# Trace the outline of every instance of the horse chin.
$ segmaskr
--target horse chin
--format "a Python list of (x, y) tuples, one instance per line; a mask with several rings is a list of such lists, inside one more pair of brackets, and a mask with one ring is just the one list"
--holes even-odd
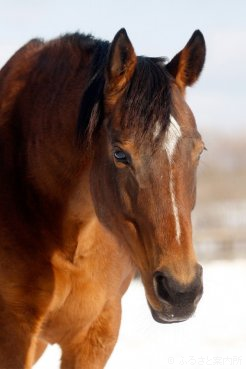
[(177, 315), (173, 313), (168, 313), (160, 311), (153, 309), (151, 305), (148, 303), (153, 319), (157, 322), (163, 324), (169, 324), (183, 322), (190, 318), (193, 314), (193, 312), (189, 314), (185, 314), (181, 316), (182, 315)]

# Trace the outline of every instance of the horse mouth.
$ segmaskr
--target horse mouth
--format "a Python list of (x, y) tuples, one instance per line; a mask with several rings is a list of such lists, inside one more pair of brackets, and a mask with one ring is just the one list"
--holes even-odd
[(166, 315), (165, 315), (159, 312), (154, 310), (151, 307), (151, 313), (154, 320), (159, 323), (164, 324), (171, 324), (176, 323), (183, 322), (189, 318), (190, 317), (184, 318), (179, 318), (174, 316), (174, 314)]
[(188, 313), (189, 312), (187, 312), (183, 314), (177, 314), (174, 312), (164, 312), (156, 310), (151, 306), (149, 302), (148, 303), (153, 319), (157, 322), (163, 324), (170, 324), (183, 322), (190, 318), (193, 314), (195, 309)]

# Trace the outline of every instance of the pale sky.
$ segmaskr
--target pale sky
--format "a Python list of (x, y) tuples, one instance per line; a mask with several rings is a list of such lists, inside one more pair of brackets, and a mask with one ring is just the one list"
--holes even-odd
[(228, 134), (246, 132), (246, 95), (245, 91), (246, 81), (246, 1), (242, 0), (138, 0), (37, 0), (0, 0), (0, 68), (16, 50), (31, 38), (38, 37), (49, 39), (68, 32), (78, 31), (92, 34), (100, 38), (111, 40), (119, 28), (125, 27), (138, 55), (159, 56), (166, 56), (170, 58), (184, 46), (195, 29), (199, 29), (203, 32), (207, 45), (207, 59), (203, 73), (198, 83), (192, 88), (187, 91), (187, 99), (196, 117), (198, 125), (203, 131), (208, 127), (213, 127), (217, 130), (222, 130)]

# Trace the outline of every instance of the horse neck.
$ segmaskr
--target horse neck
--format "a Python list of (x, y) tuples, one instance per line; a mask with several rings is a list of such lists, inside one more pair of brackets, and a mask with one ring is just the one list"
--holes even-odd
[[(7, 65), (12, 74), (1, 74), (4, 83), (7, 77), (9, 82), (4, 85), (5, 90), (1, 91), (3, 98), (1, 102), (7, 103), (8, 115), (5, 114), (1, 105), (0, 128), (0, 151), (2, 164), (0, 168), (1, 182), (0, 184), (2, 203), (8, 204), (1, 214), (12, 216), (16, 213), (16, 219), (25, 227), (31, 226), (38, 236), (38, 229), (48, 229), (60, 243), (67, 237), (62, 230), (66, 220), (71, 227), (65, 233), (74, 233), (79, 224), (89, 220), (93, 213), (93, 208), (89, 188), (89, 176), (92, 153), (76, 143), (76, 136), (78, 113), (83, 92), (87, 84), (90, 67), (91, 56), (83, 55), (81, 49), (76, 49), (71, 57), (71, 49), (68, 44), (67, 54), (61, 58), (57, 54), (56, 59), (61, 63), (60, 68), (55, 62), (46, 64), (45, 75), (41, 65), (39, 70), (39, 50), (28, 68), (23, 71), (21, 77), (16, 59), (11, 65)], [(19, 77), (27, 82), (16, 89), (17, 82)], [(41, 47), (40, 55), (45, 57), (44, 51), (49, 48)], [(23, 59), (22, 54), (16, 53), (19, 61)], [(84, 67), (80, 68), (82, 56)], [(2, 113), (6, 115), (3, 124)]]
[(71, 132), (67, 129), (60, 132), (59, 139), (50, 132), (45, 142), (44, 146), (36, 148), (29, 144), (28, 163), (28, 169), (26, 173), (29, 178), (26, 184), (35, 194), (34, 198), (38, 197), (41, 209), (42, 216), (48, 219), (47, 226), (56, 228), (56, 233), (60, 243), (66, 243), (67, 234), (78, 231), (79, 225), (91, 217), (93, 212), (89, 181), (92, 154), (89, 150), (85, 152), (75, 144), (75, 130), (71, 127)]
[[(41, 239), (44, 235), (46, 244), (59, 245), (59, 248), (67, 248), (66, 253), (69, 257), (75, 252), (76, 242), (81, 227), (88, 223), (95, 215), (91, 196), (89, 179), (92, 156), (92, 152), (88, 151), (84, 153), (83, 148), (75, 145), (75, 134), (74, 129), (70, 136), (67, 130), (61, 131), (58, 139), (56, 134), (49, 132), (43, 141), (40, 135), (40, 142), (33, 141), (28, 135), (22, 145), (16, 145), (21, 139), (12, 138), (17, 135), (13, 131), (10, 123), (7, 135), (10, 142), (4, 155), (7, 159), (5, 165), (1, 167), (1, 197), (1, 204), (6, 204), (6, 210), (2, 209), (6, 216), (15, 219), (21, 229), (32, 229), (35, 237)], [(23, 126), (21, 132), (26, 131)]]
[[(18, 108), (13, 113), (10, 120), (1, 129), (0, 141), (1, 157), (1, 183), (0, 183), (2, 203), (8, 205), (2, 213), (10, 217), (16, 216), (17, 221), (21, 228), (31, 226), (38, 237), (44, 230), (45, 234), (49, 233), (57, 243), (63, 244), (69, 232), (67, 227), (64, 235), (63, 226), (67, 219), (72, 219), (72, 212), (74, 208), (71, 204), (75, 204), (77, 198), (79, 207), (82, 203), (82, 209), (76, 222), (69, 221), (71, 228), (76, 229), (76, 223), (83, 222), (90, 207), (89, 175), (92, 153), (76, 144), (76, 122), (77, 110), (70, 105), (63, 116), (56, 117), (57, 110), (50, 117), (51, 124), (43, 122), (43, 118), (38, 111), (26, 109), (25, 104), (29, 97), (24, 95), (19, 98)], [(83, 208), (83, 196), (78, 199), (79, 183), (87, 201)], [(61, 105), (66, 103), (61, 100)]]

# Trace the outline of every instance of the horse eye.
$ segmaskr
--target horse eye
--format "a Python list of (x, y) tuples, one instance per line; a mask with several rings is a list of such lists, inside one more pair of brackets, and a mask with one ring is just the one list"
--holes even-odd
[(129, 164), (130, 161), (128, 156), (124, 151), (120, 150), (116, 150), (114, 153), (114, 156), (117, 161), (125, 164)]

